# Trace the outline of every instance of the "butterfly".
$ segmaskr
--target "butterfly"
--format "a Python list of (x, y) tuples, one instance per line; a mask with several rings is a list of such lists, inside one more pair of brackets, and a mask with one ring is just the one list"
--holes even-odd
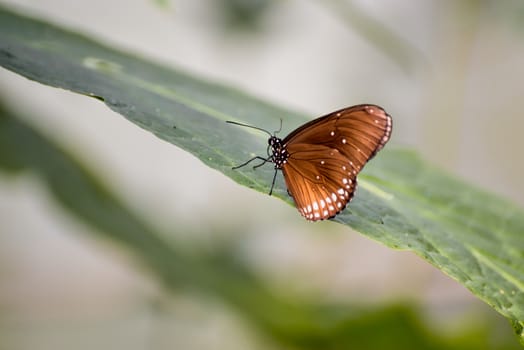
[(231, 121), (229, 123), (261, 130), (269, 134), (267, 158), (256, 156), (232, 169), (238, 169), (257, 159), (263, 162), (253, 167), (257, 168), (268, 162), (274, 164), (275, 171), (269, 196), (272, 192), (278, 170), (282, 171), (288, 191), (301, 215), (311, 222), (332, 218), (343, 210), (353, 197), (357, 186), (357, 176), (364, 166), (389, 140), (392, 130), (392, 118), (379, 105), (363, 104), (341, 109), (313, 120), (301, 126), (282, 139), (264, 129)]

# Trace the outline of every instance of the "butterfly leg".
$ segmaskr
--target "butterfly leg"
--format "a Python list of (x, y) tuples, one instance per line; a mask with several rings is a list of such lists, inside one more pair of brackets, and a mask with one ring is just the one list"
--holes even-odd
[(255, 169), (262, 166), (263, 165), (268, 162), (272, 162), (272, 160), (268, 158), (266, 159), (265, 159), (261, 157), (256, 157), (262, 160), (265, 160), (262, 163), (254, 166), (253, 169)]
[(247, 165), (253, 161), (258, 159), (263, 161), (264, 162), (260, 164), (253, 167), (253, 168), (257, 168), (262, 165), (266, 163), (266, 162), (270, 162), (270, 160), (259, 156), (256, 156), (241, 164), (237, 166), (232, 167), (232, 169), (237, 169)]
[(275, 171), (272, 182), (271, 187), (269, 194), (271, 197), (272, 193), (276, 179), (277, 174), (278, 170), (279, 169), (275, 169)]

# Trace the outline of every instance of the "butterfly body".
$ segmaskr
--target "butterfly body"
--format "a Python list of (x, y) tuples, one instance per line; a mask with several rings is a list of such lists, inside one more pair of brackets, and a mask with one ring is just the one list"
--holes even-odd
[(271, 136), (268, 140), (268, 144), (271, 150), (271, 162), (273, 162), (276, 169), (281, 169), (284, 164), (286, 163), (289, 156), (289, 151), (288, 153), (287, 149), (284, 143), (283, 145), (283, 140), (275, 136)]
[(269, 149), (269, 158), (256, 157), (240, 166), (243, 166), (255, 159), (264, 160), (257, 167), (267, 162), (274, 162), (275, 176), (278, 170), (282, 171), (289, 193), (293, 198), (298, 210), (307, 220), (314, 221), (331, 218), (341, 212), (353, 197), (357, 186), (357, 175), (365, 164), (381, 149), (390, 138), (392, 127), (392, 119), (381, 107), (374, 105), (359, 105), (339, 110), (311, 121), (298, 128), (283, 139), (270, 134), (268, 141)]

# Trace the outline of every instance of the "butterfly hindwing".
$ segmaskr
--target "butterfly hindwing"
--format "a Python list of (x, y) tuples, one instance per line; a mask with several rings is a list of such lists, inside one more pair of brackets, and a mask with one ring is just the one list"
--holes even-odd
[(356, 179), (357, 169), (348, 164), (346, 157), (336, 150), (322, 145), (293, 144), (291, 148), (292, 153), (282, 169), (288, 190), (294, 200), (298, 210), (306, 219), (314, 221), (326, 219), (334, 216), (344, 209), (347, 204), (352, 198), (357, 184)]

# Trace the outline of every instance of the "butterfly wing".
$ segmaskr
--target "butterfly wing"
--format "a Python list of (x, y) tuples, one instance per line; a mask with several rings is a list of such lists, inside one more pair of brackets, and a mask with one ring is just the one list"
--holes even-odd
[(294, 200), (298, 210), (307, 219), (313, 221), (326, 219), (334, 216), (344, 209), (353, 196), (356, 184), (356, 171), (348, 165), (347, 158), (335, 149), (323, 145), (303, 144), (293, 145), (293, 153), (282, 168), (288, 190)]
[(335, 148), (341, 147), (340, 142), (347, 143), (347, 148), (344, 143), (342, 149), (352, 152), (355, 151), (362, 154), (366, 159), (363, 163), (372, 158), (385, 144), (390, 138), (392, 127), (392, 121), (390, 116), (381, 107), (374, 105), (357, 105), (336, 111), (313, 120), (303, 125), (292, 132), (283, 140), (284, 145), (297, 144), (303, 143), (310, 144), (322, 144), (329, 145)]
[(314, 221), (326, 219), (334, 216), (344, 209), (348, 202), (352, 199), (357, 183), (356, 177), (366, 162), (374, 156), (385, 144), (391, 135), (392, 125), (391, 117), (380, 107), (373, 105), (359, 105), (337, 111), (316, 119), (300, 127), (294, 131), (283, 140), (284, 145), (289, 155), (282, 169), (289, 192), (293, 198), (299, 211), (306, 219)]

